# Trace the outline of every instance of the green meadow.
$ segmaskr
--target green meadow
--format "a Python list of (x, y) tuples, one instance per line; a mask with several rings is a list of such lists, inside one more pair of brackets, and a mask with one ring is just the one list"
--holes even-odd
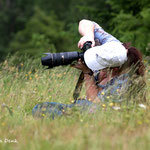
[[(123, 104), (123, 105), (112, 103), (106, 105), (101, 103), (101, 109), (93, 113), (81, 113), (77, 110), (72, 110), (62, 117), (57, 117), (53, 120), (50, 118), (45, 117), (42, 119), (37, 119), (32, 117), (32, 110), (35, 105), (42, 102), (56, 102), (68, 104), (73, 103), (73, 92), (80, 72), (68, 66), (55, 68), (47, 70), (43, 69), (40, 63), (40, 59), (35, 59), (35, 60), (27, 58), (25, 62), (21, 62), (17, 65), (13, 65), (14, 57), (6, 60), (0, 64), (0, 150), (142, 150), (150, 150), (150, 108), (149, 104), (150, 98), (150, 66), (146, 63), (146, 76), (145, 74), (146, 88), (145, 87), (147, 103), (142, 102), (143, 105), (138, 105), (142, 103)], [(85, 98), (84, 86), (80, 96), (80, 97)], [(112, 109), (114, 108), (121, 108), (119, 109)]]

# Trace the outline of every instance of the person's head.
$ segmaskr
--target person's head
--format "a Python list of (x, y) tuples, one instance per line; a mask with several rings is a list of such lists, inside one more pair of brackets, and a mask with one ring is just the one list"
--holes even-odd
[(145, 68), (145, 67), (142, 61), (142, 56), (141, 52), (134, 47), (130, 47), (130, 43), (125, 43), (123, 44), (126, 49), (128, 50), (127, 55), (127, 61), (123, 64), (121, 68), (122, 70), (128, 68), (133, 70), (133, 73), (139, 76), (144, 76)]

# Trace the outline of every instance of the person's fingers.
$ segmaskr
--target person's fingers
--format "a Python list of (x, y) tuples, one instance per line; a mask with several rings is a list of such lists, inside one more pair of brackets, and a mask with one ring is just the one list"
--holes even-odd
[(80, 43), (80, 47), (78, 48), (82, 49), (85, 42), (86, 41), (81, 41)]
[(78, 48), (82, 49), (84, 45), (87, 41), (91, 41), (92, 43), (91, 47), (94, 47), (95, 46), (95, 42), (93, 37), (86, 35), (82, 37), (81, 37), (78, 43)]
[(83, 47), (84, 42), (85, 41), (81, 38), (78, 43), (78, 48), (82, 49), (81, 48)]
[(79, 58), (78, 61), (81, 61), (81, 58)]
[(84, 64), (82, 60), (80, 59), (82, 58), (79, 58), (77, 63), (78, 63), (79, 66), (80, 64), (81, 68)]
[[(79, 41), (78, 46), (78, 48), (82, 49), (82, 48), (87, 41)], [(95, 41), (91, 41), (92, 43), (91, 47), (94, 47), (95, 45)]]
[(79, 45), (81, 45), (79, 40), (78, 44), (78, 48), (82, 47)]
[(83, 45), (81, 42), (79, 43), (78, 44), (78, 48), (81, 49), (82, 49)]
[(85, 40), (84, 40), (82, 37), (78, 43), (78, 48), (82, 49), (82, 47), (83, 47), (85, 42), (87, 41)]
[(92, 41), (92, 43), (91, 47), (94, 47), (95, 45), (95, 41)]

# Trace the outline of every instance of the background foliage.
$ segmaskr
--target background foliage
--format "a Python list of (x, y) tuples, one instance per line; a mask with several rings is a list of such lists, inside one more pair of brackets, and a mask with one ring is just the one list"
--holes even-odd
[(133, 46), (137, 47), (146, 55), (150, 54), (148, 46), (150, 42), (150, 35), (148, 34), (150, 31), (150, 5), (149, 0), (145, 0), (141, 1), (137, 0), (132, 1), (130, 0), (119, 0), (121, 1), (113, 0), (98, 0), (100, 1), (92, 0), (63, 0), (59, 1), (53, 0), (47, 1), (49, 0), (17, 0), (13, 1), (9, 0), (1, 0), (0, 3), (0, 60), (2, 60), (9, 53), (13, 54), (17, 52), (19, 56), (20, 55), (28, 54), (30, 56), (40, 56), (42, 52), (52, 51), (50, 52), (70, 51), (77, 50), (77, 43), (80, 37), (77, 29), (79, 21), (84, 18), (93, 20), (99, 23), (104, 29), (112, 34), (118, 38), (123, 42), (132, 42)]

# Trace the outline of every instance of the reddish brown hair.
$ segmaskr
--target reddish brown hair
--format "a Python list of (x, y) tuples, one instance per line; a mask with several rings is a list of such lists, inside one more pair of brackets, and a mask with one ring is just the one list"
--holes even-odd
[(135, 66), (136, 68), (135, 72), (137, 75), (144, 76), (145, 68), (145, 67), (142, 61), (142, 53), (134, 47), (130, 47), (130, 43), (124, 43), (123, 45), (128, 51), (127, 55), (128, 59), (127, 61), (128, 61), (129, 68), (131, 66)]

